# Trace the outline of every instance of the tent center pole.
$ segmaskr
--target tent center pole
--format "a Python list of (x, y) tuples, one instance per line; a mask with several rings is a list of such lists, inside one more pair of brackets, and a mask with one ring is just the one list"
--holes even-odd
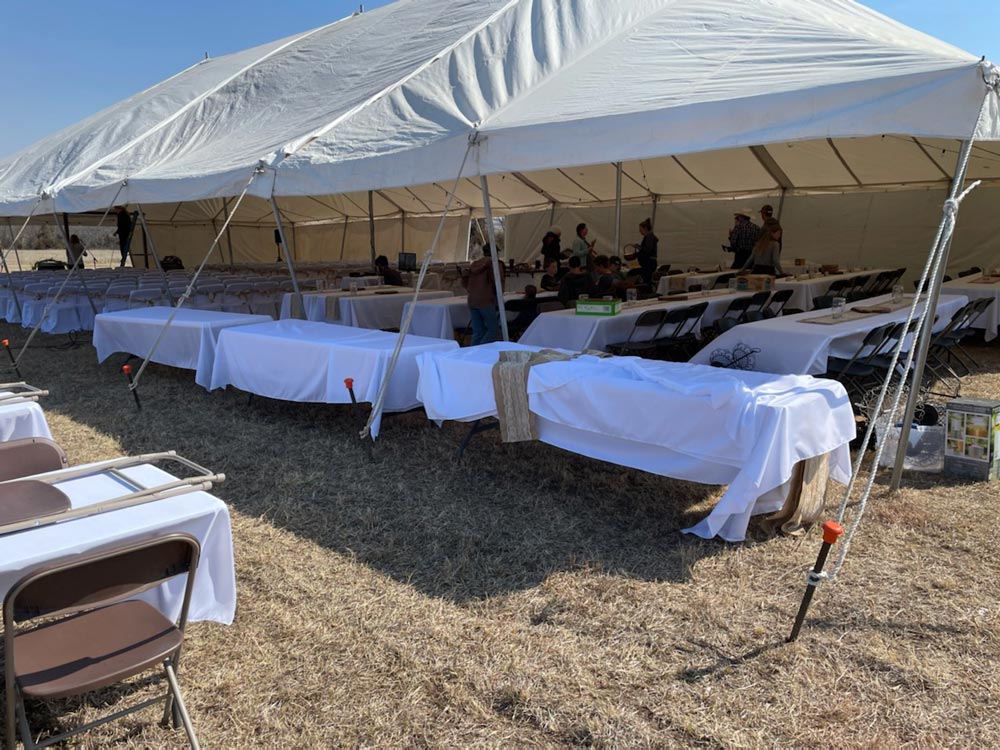
[(491, 248), (491, 259), (502, 335), (505, 342), (510, 340), (508, 330), (506, 318), (502, 284), (500, 274), (498, 252), (496, 245), (495, 230), (492, 213), (487, 177), (483, 174), (480, 179), (483, 198), (486, 228)]
[[(908, 445), (909, 435), (920, 395), (920, 389), (926, 365), (940, 293), (940, 289), (947, 266), (951, 243), (951, 236), (941, 241), (940, 247), (935, 247), (934, 252), (942, 255), (935, 272), (928, 285), (925, 313), (926, 320), (916, 344), (917, 352), (913, 367), (911, 384), (901, 425), (898, 447), (890, 486), (892, 491), (898, 490), (901, 484), (902, 473)], [(954, 200), (963, 188), (974, 139), (971, 138), (963, 142), (959, 157), (957, 169), (949, 191), (949, 200)]]
[(368, 194), (368, 212), (369, 224), (370, 246), (370, 255), (372, 267), (375, 268), (376, 254), (375, 229), (373, 200), (374, 191), (369, 189)]
[(276, 199), (273, 195), (270, 200), (281, 244), (284, 251), (285, 260), (290, 273), (293, 289), (296, 296), (297, 304), (295, 309), (300, 310), (304, 310), (304, 303), (298, 282), (292, 258), (292, 254), (287, 242), (279, 209), (277, 205)]
[(616, 171), (615, 213), (614, 234), (614, 252), (615, 256), (620, 256), (621, 252), (621, 222), (622, 200), (622, 162), (615, 163)]

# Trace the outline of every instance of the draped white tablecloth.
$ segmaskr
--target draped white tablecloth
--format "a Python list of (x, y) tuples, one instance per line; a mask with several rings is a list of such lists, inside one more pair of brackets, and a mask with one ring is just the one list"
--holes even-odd
[[(344, 296), (339, 299), (339, 324), (370, 329), (398, 328), (404, 306), (413, 299), (413, 293), (390, 287), (382, 290), (391, 289), (400, 290), (394, 294), (383, 294), (375, 293), (370, 295)], [(451, 291), (421, 291), (418, 300), (422, 301), (454, 296)]]
[[(206, 492), (195, 492), (142, 505), (0, 537), (0, 597), (33, 568), (54, 560), (82, 554), (164, 533), (181, 532), (194, 536), (201, 544), (201, 558), (194, 585), (189, 618), (193, 621), (213, 621), (229, 625), (235, 616), (236, 592), (232, 539), (228, 509), (221, 500)], [(130, 492), (131, 488), (106, 473), (59, 483), (57, 487), (69, 496), (73, 508), (83, 507)], [(179, 614), (182, 601), (184, 580), (170, 581), (141, 596), (172, 619)], [(154, 466), (145, 465), (122, 470), (125, 475), (148, 486), (172, 481), (177, 478)]]
[[(351, 292), (337, 289), (328, 291), (303, 293), (303, 306), (306, 319), (315, 322), (341, 322), (338, 320), (329, 318), (327, 314), (327, 301), (332, 298), (337, 299), (344, 297), (351, 296)], [(282, 297), (279, 319), (288, 319), (293, 318), (291, 314), (293, 293), (285, 293)], [(358, 289), (357, 296), (373, 296), (380, 289), (374, 287)], [(408, 294), (412, 295), (413, 289), (406, 287), (392, 287), (402, 294)]]
[[(623, 342), (629, 337), (636, 320), (643, 312), (656, 309), (669, 309), (692, 306), (704, 301), (709, 304), (699, 326), (706, 327), (722, 316), (732, 300), (749, 292), (728, 293), (682, 300), (657, 302), (652, 304), (640, 303), (614, 316), (577, 315), (573, 309), (543, 313), (536, 318), (521, 337), (519, 342), (532, 346), (558, 348), (574, 351), (583, 351), (588, 349), (603, 350), (607, 345)], [(640, 341), (653, 335), (656, 329), (652, 328), (638, 333), (636, 339)]]
[(973, 327), (984, 331), (984, 335), (987, 342), (994, 340), (1000, 333), (1000, 279), (996, 279), (991, 283), (974, 283), (983, 278), (981, 273), (957, 279), (942, 284), (942, 294), (961, 294), (971, 299), (988, 298), (994, 301), (979, 318), (974, 322)]
[[(835, 281), (847, 279), (854, 279), (860, 276), (869, 275), (872, 279), (885, 269), (876, 269), (848, 272), (823, 276), (811, 279), (796, 280), (790, 277), (777, 280), (774, 285), (774, 291), (789, 289), (793, 291), (792, 296), (787, 303), (787, 307), (806, 311), (813, 310), (813, 297), (825, 295)], [(796, 274), (795, 266), (784, 267), (785, 273)]]
[[(775, 376), (627, 357), (599, 358), (583, 356), (570, 361), (533, 366), (528, 380), (529, 406), (535, 416), (540, 440), (575, 453), (669, 477), (729, 487), (708, 517), (687, 531), (709, 539), (716, 535), (728, 541), (742, 541), (751, 515), (776, 511), (782, 506), (796, 462), (830, 453), (832, 477), (845, 482), (850, 474), (849, 442), (855, 437), (854, 415), (846, 393), (838, 382), (797, 376)], [(502, 349), (535, 349), (518, 344), (495, 343), (444, 354), (430, 353), (418, 357), (420, 376), (418, 394), (430, 419), (469, 421), (496, 415), (491, 369)]]
[(666, 275), (660, 278), (658, 285), (658, 294), (664, 296), (671, 291), (680, 290), (687, 290), (696, 285), (700, 285), (704, 291), (712, 288), (718, 278), (723, 275), (737, 273), (732, 268), (721, 271), (711, 272), (685, 272), (680, 274)]
[(349, 290), (353, 284), (360, 288), (379, 285), (381, 280), (381, 276), (374, 275), (370, 276), (352, 277), (346, 276), (341, 279), (341, 290)]
[[(397, 334), (308, 321), (284, 320), (275, 322), (229, 329), (220, 334), (211, 389), (232, 385), (250, 393), (288, 401), (322, 403), (350, 403), (350, 397), (343, 381), (352, 377), (356, 396), (360, 402), (374, 402), (397, 339)], [(408, 335), (387, 390), (384, 410), (388, 412), (408, 410), (420, 406), (416, 393), (417, 376), (416, 356), (429, 351), (446, 352), (459, 348), (456, 342)], [(379, 424), (374, 424), (373, 433), (377, 436)]]
[[(195, 382), (207, 388), (211, 383), (216, 344), (220, 333), (223, 329), (271, 321), (270, 316), (220, 312), (180, 308), (151, 360), (162, 365), (195, 370)], [(99, 362), (103, 362), (113, 353), (122, 352), (145, 358), (148, 354), (174, 308), (164, 307), (152, 307), (101, 314), (96, 318), (93, 340)]]
[(51, 433), (42, 409), (36, 401), (16, 400), (0, 404), (0, 442), (4, 442), (35, 437), (51, 439)]
[[(870, 330), (885, 323), (905, 321), (909, 307), (891, 313), (870, 315), (863, 318), (830, 325), (803, 323), (805, 319), (829, 315), (831, 310), (818, 310), (738, 325), (717, 338), (691, 358), (691, 363), (710, 364), (713, 358), (737, 356), (751, 350), (750, 355), (741, 361), (740, 368), (780, 374), (821, 374), (827, 371), (828, 357), (850, 359), (855, 354)], [(965, 296), (941, 295), (937, 311), (938, 319), (933, 330), (939, 330), (946, 326), (954, 312), (968, 301)], [(890, 301), (891, 294), (848, 305), (847, 309)], [(907, 346), (913, 342), (911, 335), (907, 340)]]
[[(469, 309), (467, 296), (455, 296), (427, 300), (421, 299), (416, 303), (411, 321), (410, 332), (416, 335), (446, 339), (454, 339), (454, 330), (458, 328), (468, 328), (471, 323), (471, 314)], [(557, 298), (556, 292), (546, 292), (537, 294), (537, 301), (550, 301)], [(514, 292), (504, 294), (505, 302), (523, 299), (523, 293)], [(408, 309), (413, 306), (413, 302), (407, 302), (401, 315), (400, 324)]]

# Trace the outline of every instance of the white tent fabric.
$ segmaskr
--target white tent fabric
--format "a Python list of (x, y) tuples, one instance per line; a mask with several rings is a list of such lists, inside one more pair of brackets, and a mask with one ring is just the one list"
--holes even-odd
[(993, 65), (845, 0), (402, 0), (391, 5), (257, 48), (205, 61), (5, 160), (0, 158), (0, 216), (25, 216), (31, 211), (103, 211), (111, 202), (144, 203), (153, 225), (176, 232), (223, 222), (223, 199), (240, 193), (255, 168), (262, 167), (232, 228), (253, 235), (251, 258), (271, 253), (269, 208), (262, 200), (276, 195), (293, 228), (345, 223), (368, 216), (367, 190), (374, 190), (375, 216), (407, 220), (440, 212), (472, 135), (479, 137), (456, 198), (456, 216), (479, 215), (483, 204), (475, 174), (489, 174), (494, 212), (502, 214), (560, 205), (598, 205), (615, 199), (615, 161), (624, 161), (623, 200), (640, 203), (733, 197), (764, 192), (811, 193), (944, 187), (951, 177), (960, 140), (971, 137), (984, 97), (989, 98), (969, 176), (995, 180), (1000, 163), (1000, 101), (988, 84), (999, 75)]

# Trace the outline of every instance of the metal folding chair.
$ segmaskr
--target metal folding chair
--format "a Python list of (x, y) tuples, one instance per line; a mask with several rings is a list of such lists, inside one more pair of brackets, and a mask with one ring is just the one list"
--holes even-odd
[[(640, 355), (656, 351), (656, 346), (654, 340), (663, 326), (670, 320), (675, 319), (678, 312), (683, 312), (686, 308), (670, 310), (660, 308), (642, 312), (636, 319), (627, 339), (623, 342), (606, 345), (606, 350), (617, 355)], [(641, 340), (636, 340), (636, 336), (643, 333), (647, 335)], [(677, 320), (683, 320), (682, 316)]]
[[(69, 557), (31, 571), (10, 590), (3, 603), (6, 707), (6, 747), (14, 750), (18, 728), (25, 747), (30, 750), (50, 746), (144, 708), (164, 702), (163, 725), (183, 725), (192, 749), (200, 747), (178, 685), (177, 674), (200, 552), (198, 540), (187, 534), (168, 534), (89, 555)], [(36, 743), (26, 715), (26, 700), (51, 701), (88, 694), (146, 672), (161, 665), (168, 684), (167, 693)], [(130, 598), (178, 576), (187, 577), (179, 620), (172, 622), (147, 602)]]

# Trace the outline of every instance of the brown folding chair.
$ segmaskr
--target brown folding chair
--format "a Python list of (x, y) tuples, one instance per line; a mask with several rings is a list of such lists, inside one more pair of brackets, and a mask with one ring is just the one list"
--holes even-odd
[(0, 443), (0, 482), (12, 480), (67, 468), (68, 464), (67, 457), (59, 445), (51, 440), (36, 437)]
[[(3, 602), (6, 710), (6, 748), (15, 749), (17, 723), (25, 748), (32, 749), (48, 746), (165, 700), (162, 724), (183, 725), (192, 749), (199, 745), (181, 695), (176, 676), (200, 549), (197, 539), (185, 534), (169, 534), (82, 557), (71, 557), (34, 570), (12, 587)], [(168, 683), (167, 693), (71, 730), (47, 738), (36, 744), (26, 716), (25, 700), (53, 700), (82, 695), (116, 684), (153, 668), (161, 664)], [(187, 578), (179, 620), (174, 624), (151, 605), (131, 597), (185, 573)], [(43, 617), (43, 624), (24, 626)]]

